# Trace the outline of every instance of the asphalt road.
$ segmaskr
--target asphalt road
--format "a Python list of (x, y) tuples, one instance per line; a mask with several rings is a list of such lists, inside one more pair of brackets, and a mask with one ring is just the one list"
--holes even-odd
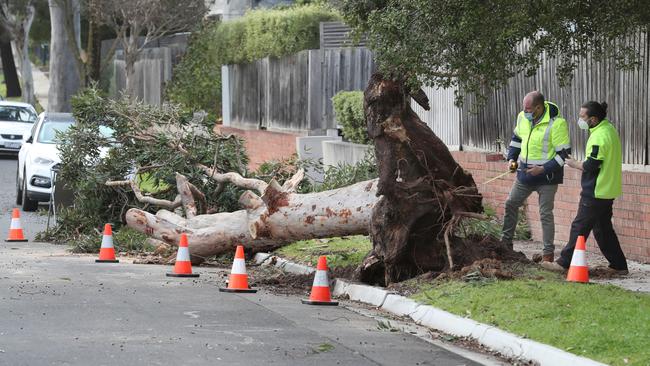
[[(194, 270), (202, 275), (197, 280), (165, 277), (171, 266), (135, 265), (125, 257), (119, 264), (95, 264), (93, 256), (71, 255), (65, 247), (35, 242), (29, 243), (0, 243), (0, 365), (314, 365), (477, 365), (485, 362), (478, 355), (467, 356), (482, 362), (475, 362), (409, 334), (380, 327), (376, 320), (343, 307), (317, 307), (302, 305), (297, 297), (275, 295), (263, 289), (255, 294), (230, 294), (217, 292), (222, 285), (224, 269), (199, 267)], [(15, 195), (15, 160), (2, 159), (0, 163), (0, 205), (2, 216), (0, 235), (6, 237)], [(28, 239), (44, 227), (46, 216), (32, 213), (21, 216)]]

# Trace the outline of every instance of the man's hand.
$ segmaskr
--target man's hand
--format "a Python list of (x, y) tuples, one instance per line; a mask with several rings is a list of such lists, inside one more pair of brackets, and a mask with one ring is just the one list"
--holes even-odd
[(531, 167), (526, 170), (526, 173), (531, 175), (533, 176), (537, 176), (544, 173), (544, 171), (545, 171), (543, 166), (536, 165), (536, 166)]
[(569, 155), (565, 160), (565, 164), (571, 167), (572, 168), (582, 170), (582, 162), (574, 159)]
[(517, 172), (516, 171), (518, 167), (518, 163), (514, 160), (512, 160), (512, 159), (508, 161), (508, 168), (511, 173)]

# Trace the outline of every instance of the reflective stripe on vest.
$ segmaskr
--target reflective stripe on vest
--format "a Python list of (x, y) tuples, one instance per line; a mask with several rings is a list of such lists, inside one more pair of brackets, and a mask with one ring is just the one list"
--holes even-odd
[(551, 118), (546, 129), (543, 140), (542, 157), (547, 158), (548, 158), (549, 140), (551, 132), (552, 127), (555, 120), (555, 118)]

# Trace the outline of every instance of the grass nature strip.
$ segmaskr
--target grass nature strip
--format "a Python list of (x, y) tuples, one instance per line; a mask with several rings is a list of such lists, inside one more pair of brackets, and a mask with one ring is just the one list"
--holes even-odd
[(367, 236), (350, 236), (348, 237), (340, 237), (325, 239), (316, 239), (299, 241), (283, 247), (277, 250), (276, 254), (286, 259), (296, 262), (308, 265), (315, 266), (320, 255), (326, 255), (328, 260), (328, 266), (332, 268), (345, 267), (360, 264), (363, 259), (372, 248), (372, 244)]
[(632, 292), (612, 285), (566, 283), (560, 278), (549, 275), (542, 279), (521, 279), (506, 281), (496, 280), (472, 283), (455, 280), (426, 285), (413, 298), (420, 302), (434, 306), (458, 315), (467, 317), (542, 343), (548, 344), (575, 354), (613, 365), (650, 365), (650, 295)]

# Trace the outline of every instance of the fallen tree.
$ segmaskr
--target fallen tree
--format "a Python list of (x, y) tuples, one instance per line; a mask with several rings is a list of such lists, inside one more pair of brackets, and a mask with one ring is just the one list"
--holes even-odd
[[(183, 176), (177, 175), (178, 198), (173, 201), (152, 201), (152, 197), (138, 196), (141, 200), (168, 208), (159, 210), (155, 215), (140, 209), (130, 209), (126, 214), (126, 225), (172, 245), (177, 245), (181, 233), (187, 234), (193, 263), (199, 263), (209, 257), (233, 251), (236, 245), (242, 245), (253, 252), (272, 250), (297, 240), (360, 234), (367, 234), (372, 210), (376, 201), (377, 180), (362, 182), (347, 187), (317, 193), (301, 194), (295, 193), (296, 186), (303, 180), (303, 172), (299, 171), (296, 175), (281, 186), (273, 179), (268, 184), (258, 179), (244, 178), (236, 173), (215, 173), (204, 167), (209, 172), (207, 176), (221, 183), (228, 183), (247, 189), (240, 198), (241, 211), (196, 215), (195, 197), (199, 193), (186, 188), (189, 183)], [(133, 185), (133, 181), (110, 181), (107, 185)], [(169, 210), (182, 207), (187, 217)]]
[[(175, 246), (181, 233), (187, 233), (193, 262), (200, 263), (209, 257), (232, 252), (238, 243), (246, 246), (249, 253), (272, 250), (297, 240), (370, 233), (374, 247), (358, 271), (359, 278), (368, 283), (387, 284), (403, 280), (427, 272), (454, 270), (483, 258), (507, 258), (513, 251), (500, 247), (494, 239), (460, 237), (456, 227), (465, 217), (480, 217), (481, 198), (471, 176), (456, 163), (447, 148), (410, 108), (411, 94), (401, 82), (383, 79), (380, 75), (374, 75), (365, 93), (365, 107), (369, 136), (373, 140), (380, 178), (316, 193), (305, 181), (304, 172), (295, 165), (290, 169), (273, 169), (271, 174), (249, 173), (242, 141), (235, 136), (214, 134), (210, 122), (172, 105), (157, 108), (130, 102), (126, 99), (110, 100), (91, 89), (76, 97), (72, 107), (79, 123), (64, 135), (61, 143), (62, 163), (61, 178), (76, 192), (74, 210), (61, 211), (54, 232), (90, 235), (105, 222), (126, 223), (130, 228)], [(423, 106), (428, 107), (426, 96), (421, 91), (412, 95)], [(101, 134), (108, 126), (114, 131), (109, 137)]]

